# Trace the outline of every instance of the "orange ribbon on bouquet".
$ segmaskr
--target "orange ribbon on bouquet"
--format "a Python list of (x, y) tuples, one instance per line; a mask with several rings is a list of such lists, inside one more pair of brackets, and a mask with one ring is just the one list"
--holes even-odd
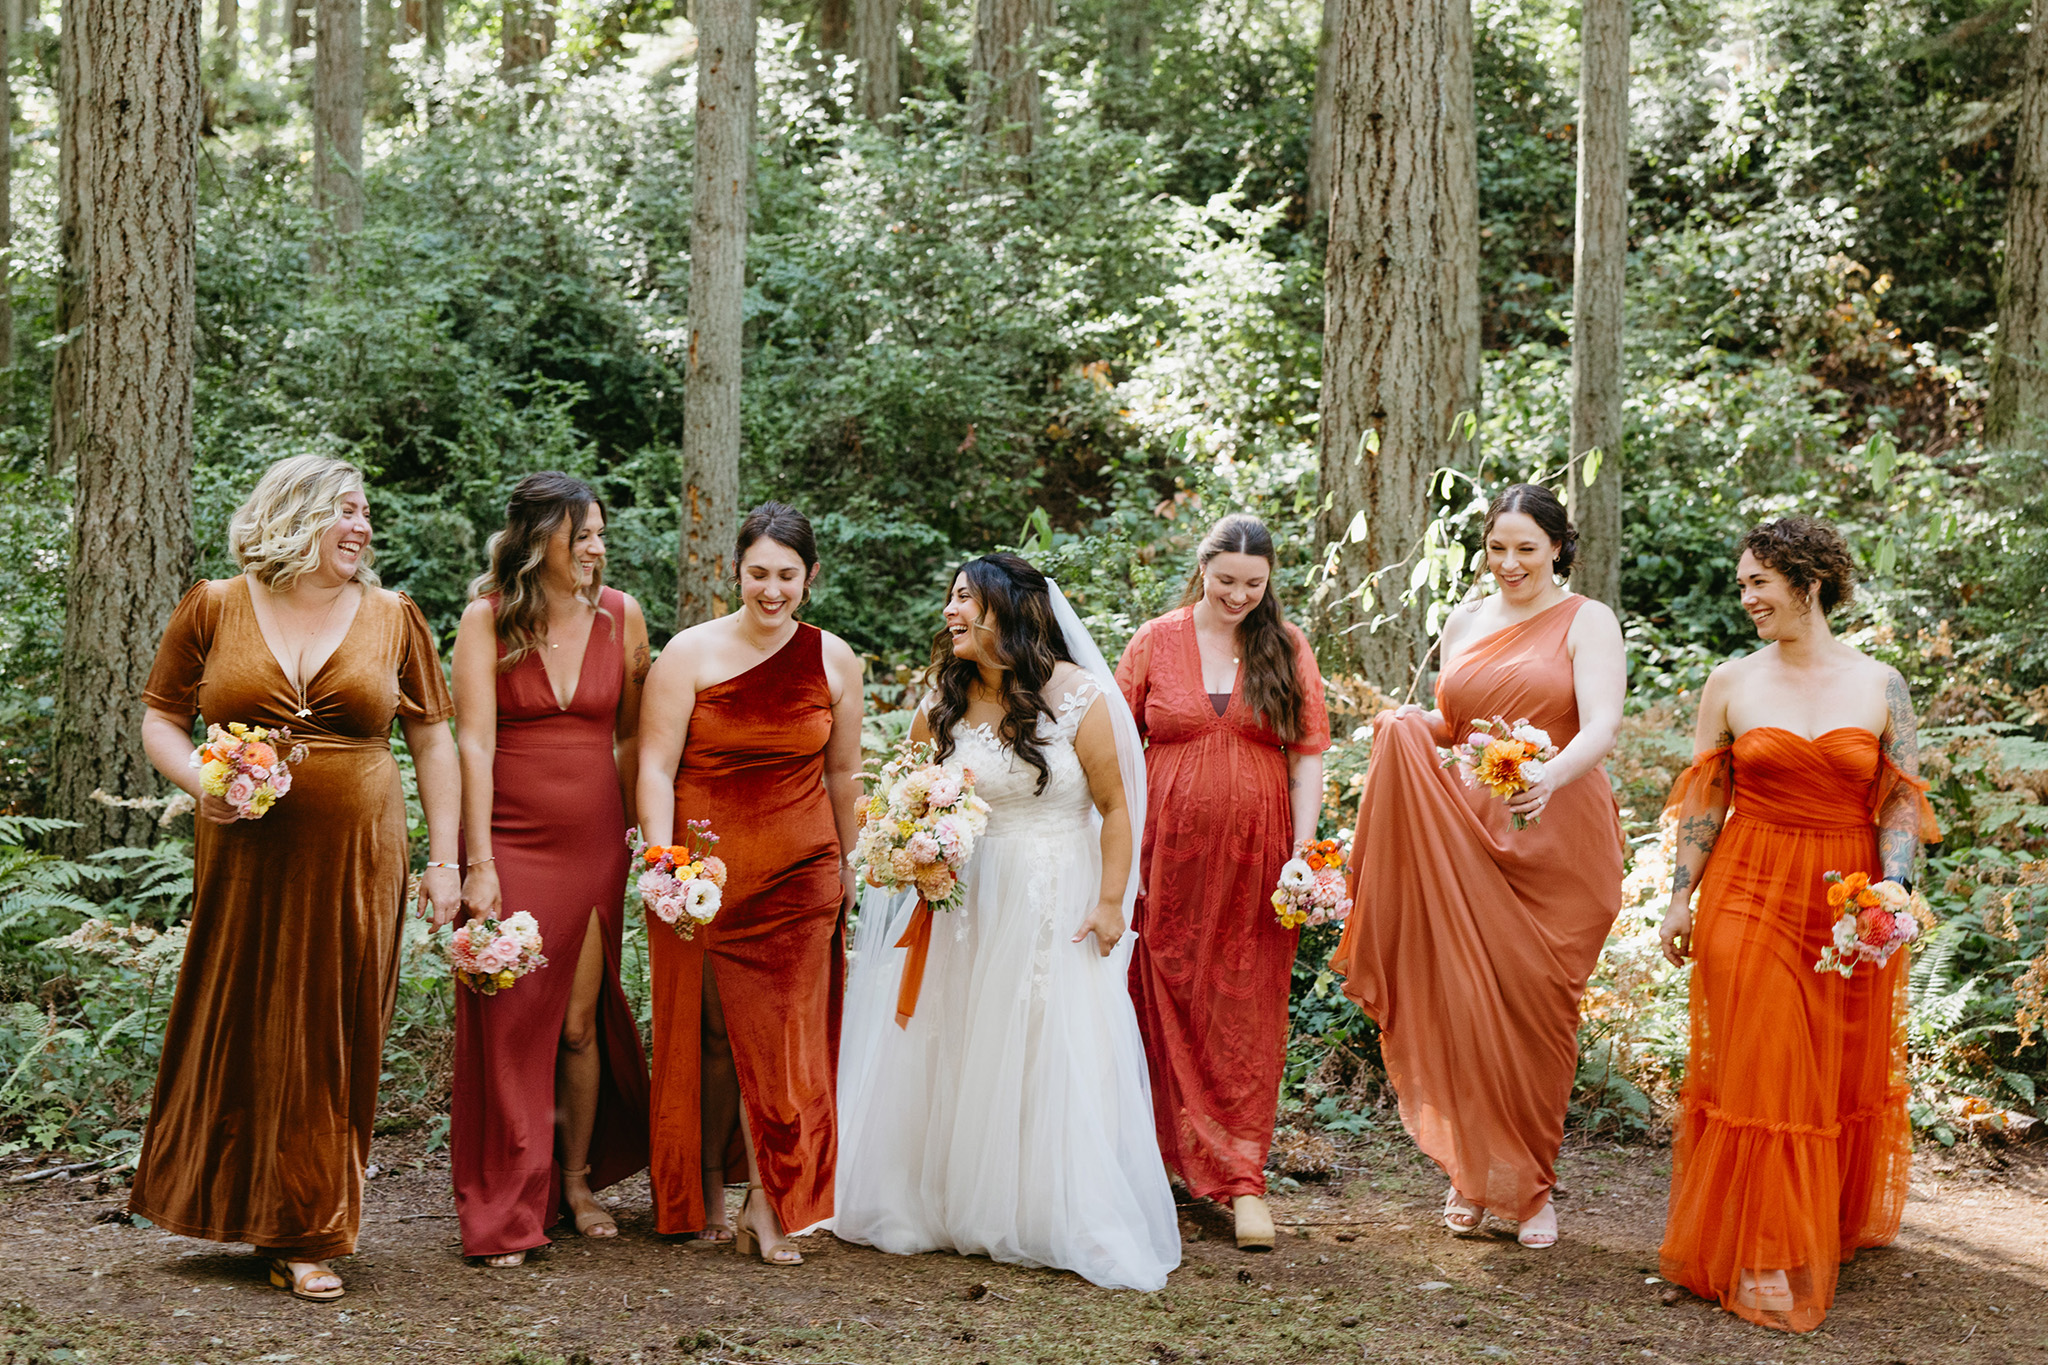
[(919, 997), (931, 940), (933, 911), (927, 899), (920, 894), (911, 921), (903, 935), (894, 946), (909, 949), (901, 981), (895, 1018), (899, 1028), (905, 1028), (913, 1015)]

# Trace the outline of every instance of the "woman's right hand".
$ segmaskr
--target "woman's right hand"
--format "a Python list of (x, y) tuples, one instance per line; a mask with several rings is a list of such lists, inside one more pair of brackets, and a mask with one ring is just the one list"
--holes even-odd
[(1689, 897), (1683, 900), (1674, 900), (1659, 927), (1659, 938), (1665, 958), (1674, 966), (1685, 966), (1691, 955), (1693, 946), (1692, 936), (1693, 920)]
[(197, 796), (196, 810), (199, 817), (217, 825), (224, 825), (241, 820), (243, 816), (222, 796), (203, 792)]
[(463, 883), (461, 905), (457, 918), (458, 923), (471, 918), (502, 917), (502, 898), (499, 880), (494, 862), (485, 862), (469, 868)]
[(1422, 717), (1429, 729), (1433, 740), (1440, 748), (1448, 745), (1447, 725), (1442, 716), (1436, 711), (1411, 702), (1405, 703), (1393, 710), (1394, 719), (1398, 720), (1414, 715)]

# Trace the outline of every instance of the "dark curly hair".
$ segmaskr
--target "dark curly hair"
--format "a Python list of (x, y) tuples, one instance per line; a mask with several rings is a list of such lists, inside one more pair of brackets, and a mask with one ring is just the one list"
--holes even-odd
[(1804, 515), (1782, 518), (1757, 525), (1744, 536), (1737, 548), (1737, 556), (1747, 551), (1763, 566), (1782, 575), (1795, 590), (1815, 596), (1824, 615), (1832, 614), (1837, 607), (1852, 600), (1856, 567), (1844, 538), (1831, 525)]
[(1488, 508), (1482, 532), (1482, 539), (1490, 534), (1499, 517), (1509, 513), (1519, 513), (1529, 516), (1546, 536), (1560, 547), (1552, 569), (1559, 578), (1568, 578), (1576, 556), (1579, 536), (1562, 503), (1550, 490), (1539, 485), (1521, 483), (1510, 485), (1495, 497)]
[(1248, 704), (1284, 742), (1292, 743), (1299, 738), (1303, 688), (1296, 667), (1296, 649), (1275, 594), (1276, 554), (1270, 531), (1259, 518), (1248, 514), (1229, 514), (1214, 524), (1196, 549), (1197, 563), (1183, 594), (1182, 607), (1200, 602), (1205, 592), (1204, 573), (1211, 560), (1223, 553), (1237, 553), (1265, 559), (1269, 568), (1265, 594), (1236, 630), (1245, 668), (1243, 691)]
[[(962, 563), (952, 581), (962, 577), (993, 635), (993, 648), (987, 650), (1002, 669), (1004, 717), (998, 728), (999, 737), (1019, 759), (1039, 773), (1035, 791), (1042, 793), (1050, 779), (1050, 767), (1036, 736), (1039, 717), (1053, 715), (1042, 696), (1057, 663), (1073, 662), (1053, 612), (1048, 583), (1042, 572), (1018, 555), (997, 552)], [(936, 634), (926, 680), (936, 695), (929, 718), (936, 742), (936, 760), (943, 762), (954, 750), (952, 731), (968, 709), (970, 689), (980, 678), (979, 665), (953, 654), (951, 632), (943, 628)]]

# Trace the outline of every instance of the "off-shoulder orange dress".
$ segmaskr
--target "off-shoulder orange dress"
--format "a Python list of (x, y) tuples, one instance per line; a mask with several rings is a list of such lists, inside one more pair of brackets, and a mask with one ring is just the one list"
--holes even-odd
[[(844, 965), (838, 835), (823, 780), (824, 753), (832, 731), (832, 706), (819, 629), (801, 623), (788, 643), (754, 668), (697, 692), (675, 781), (675, 829), (679, 837), (690, 819), (709, 820), (729, 876), (717, 917), (688, 940), (656, 919), (648, 919), (654, 1034), (651, 1174), (658, 1231), (669, 1234), (699, 1231), (706, 1225), (701, 1168), (701, 1014), (703, 966), (709, 954), (767, 1199), (782, 1227), (792, 1236), (832, 1216), (838, 1142), (835, 1092)], [(728, 1173), (745, 1169), (737, 1133), (724, 1156)]]
[(143, 699), (167, 714), (290, 729), (309, 748), (288, 792), (263, 818), (222, 825), (196, 821), (193, 905), (186, 951), (167, 1022), (155, 1092), (129, 1208), (173, 1233), (243, 1243), (295, 1259), (320, 1260), (352, 1252), (360, 1222), (364, 1167), (371, 1142), (384, 1038), (395, 1000), (409, 853), (405, 805), (390, 739), (394, 719), (445, 722), (453, 707), (431, 633), (416, 606), (403, 594), (366, 586), (356, 615), (333, 654), (305, 686), (304, 709), (258, 627), (246, 577), (202, 582), (185, 595), (165, 630)]
[(1137, 940), (1130, 980), (1150, 1073), (1160, 1153), (1195, 1195), (1221, 1200), (1266, 1193), (1265, 1170), (1285, 1062), (1290, 979), (1300, 933), (1280, 925), (1269, 900), (1292, 848), (1292, 816), (1288, 796), (1288, 753), (1319, 754), (1330, 746), (1322, 680), (1306, 636), (1290, 626), (1302, 699), (1299, 739), (1287, 744), (1251, 709), (1243, 694), (1242, 671), (1221, 711), (1204, 689), (1191, 606), (1142, 625), (1118, 662), (1117, 679), (1146, 742), (1148, 808), (1141, 851), (1144, 893), (1132, 917)]
[[(1875, 827), (1912, 828), (1924, 843), (1941, 837), (1922, 788), (1882, 755), (1879, 737), (1859, 727), (1840, 727), (1814, 738), (1763, 726), (1698, 759), (1675, 784), (1666, 812), (1681, 820), (1705, 818), (1723, 802), (1731, 806), (1702, 876), (1692, 939), (1691, 1042), (1661, 1265), (1663, 1276), (1756, 1323), (1801, 1332), (1819, 1326), (1832, 1302), (1839, 1264), (1860, 1248), (1887, 1244), (1898, 1232), (1906, 1196), (1910, 1153), (1903, 1028), (1907, 957), (1901, 952), (1880, 972), (1864, 968), (1848, 979), (1814, 970), (1837, 916), (1826, 903), (1824, 872), (1881, 874)], [(1791, 1311), (1767, 1311), (1740, 1302), (1739, 1275), (1742, 1270), (1786, 1270), (1794, 1298)]]
[[(1623, 844), (1615, 800), (1603, 766), (1555, 792), (1540, 820), (1516, 831), (1505, 803), (1442, 765), (1426, 719), (1378, 716), (1353, 853), (1354, 907), (1331, 966), (1344, 977), (1344, 991), (1380, 1025), (1383, 1058), (1409, 1134), (1444, 1169), (1461, 1196), (1513, 1221), (1535, 1215), (1549, 1197), (1576, 1063), (1580, 998), (1622, 901)], [(1580, 729), (1567, 632), (1586, 599), (1577, 595), (1476, 642), (1440, 678), (1437, 701), (1455, 736), (1481, 719), (1527, 720), (1546, 730), (1560, 751)]]

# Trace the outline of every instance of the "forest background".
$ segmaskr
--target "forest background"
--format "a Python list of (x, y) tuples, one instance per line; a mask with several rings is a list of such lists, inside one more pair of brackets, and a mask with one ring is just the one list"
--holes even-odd
[[(1060, 577), (1114, 654), (1138, 622), (1176, 602), (1198, 534), (1225, 510), (1256, 510), (1280, 538), (1282, 603), (1319, 633), (1339, 724), (1325, 828), (1354, 812), (1372, 710), (1422, 682), (1419, 627), (1470, 587), (1486, 492), (1517, 478), (1619, 498), (1621, 538), (1592, 546), (1631, 643), (1630, 719), (1612, 767), (1633, 848), (1627, 905), (1588, 997), (1575, 1125), (1656, 1138), (1683, 1072), (1685, 979), (1653, 951), (1670, 863), (1654, 817), (1689, 749), (1690, 700), (1712, 663), (1755, 642), (1733, 592), (1730, 543), (1750, 522), (1796, 509), (1830, 517), (1850, 535), (1867, 577), (1836, 628), (1908, 675), (1947, 839), (1922, 880), (1938, 927), (1916, 954), (1910, 1012), (1914, 1121), (1937, 1141), (2029, 1124), (2048, 1084), (2048, 609), (2048, 467), (2038, 398), (1990, 414), (2002, 308), (2032, 307), (2013, 290), (2009, 207), (2039, 179), (2043, 5), (2013, 0), (1636, 0), (1627, 48), (1627, 223), (1618, 422), (1596, 461), (1572, 434), (1582, 10), (1559, 0), (1472, 0), (1471, 63), (1476, 156), (1476, 392), (1417, 388), (1401, 400), (1448, 432), (1400, 507), (1355, 505), (1332, 471), (1365, 463), (1366, 435), (1331, 452), (1333, 399), (1321, 391), (1329, 308), (1332, 27), (1317, 0), (762, 0), (755, 36), (736, 399), (739, 501), (792, 499), (817, 525), (825, 571), (809, 616), (869, 657), (873, 748), (893, 737), (952, 563), (993, 546), (1020, 546)], [(74, 0), (73, 13), (171, 13), (203, 60), (193, 191), (189, 567), (178, 578), (226, 575), (225, 520), (269, 461), (321, 449), (369, 469), (379, 568), (448, 640), (512, 480), (540, 467), (577, 472), (608, 502), (609, 581), (643, 600), (660, 644), (675, 619), (688, 423), (699, 34), (678, 0), (370, 0), (362, 12), (359, 164), (335, 173), (312, 0), (222, 0), (212, 13), (150, 0)], [(64, 1150), (119, 1166), (135, 1148), (190, 901), (190, 819), (159, 826), (129, 806), (115, 848), (78, 840), (108, 817), (59, 781), (60, 722), (80, 727), (64, 636), (80, 605), (77, 508), (94, 471), (52, 400), (81, 347), (64, 126), (65, 16), (6, 0), (12, 102), (5, 342), (0, 355), (0, 1101), (0, 1150)], [(1284, 1120), (1295, 1136), (1392, 1124), (1371, 1026), (1330, 987), (1327, 931), (1303, 942)], [(380, 1126), (444, 1136), (452, 987), (434, 941), (412, 924)], [(1026, 14), (1032, 101), (991, 116), (987, 24), (1005, 8)], [(644, 1009), (644, 928), (632, 928), (625, 971)], [(135, 728), (131, 698), (108, 696), (107, 734)], [(895, 85), (877, 98), (876, 22)], [(128, 622), (146, 655), (161, 621)], [(1382, 553), (1382, 521), (1415, 533)]]

